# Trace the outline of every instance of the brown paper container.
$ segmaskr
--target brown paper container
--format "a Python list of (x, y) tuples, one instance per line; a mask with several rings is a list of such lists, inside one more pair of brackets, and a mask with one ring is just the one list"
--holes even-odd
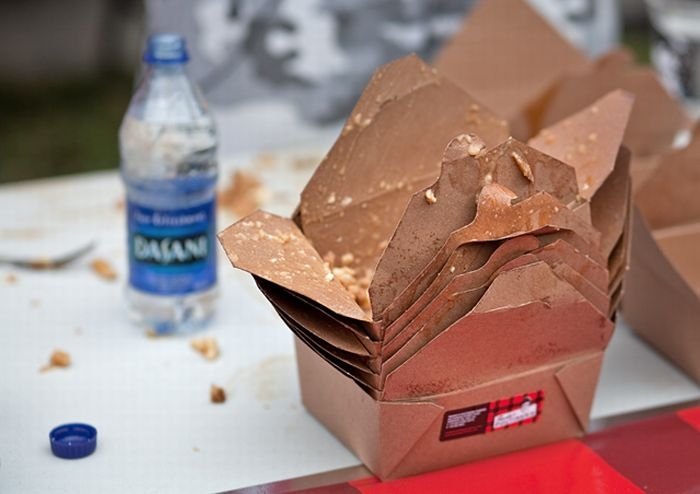
[[(377, 70), (347, 122), (346, 127), (303, 191), (300, 205), (291, 220), (259, 211), (222, 231), (219, 238), (233, 266), (253, 274), (260, 289), (296, 338), (303, 401), (308, 409), (382, 478), (404, 476), (582, 434), (586, 427), (602, 356), (613, 332), (612, 312), (620, 300), (629, 244), (629, 152), (620, 148), (633, 99), (623, 91), (612, 92), (525, 143), (507, 137), (505, 122), (450, 80), (415, 57), (405, 57)], [(502, 40), (508, 56), (497, 63), (482, 55), (482, 67), (468, 79), (483, 85), (477, 92), (494, 87), (493, 102), (514, 101), (514, 113), (505, 114), (515, 126), (526, 121), (517, 113), (535, 99), (543, 105), (553, 83), (571, 70), (590, 66), (584, 56), (569, 68), (552, 60), (577, 59), (577, 52), (562, 40), (520, 0), (482, 1), (455, 44), (474, 35), (490, 37), (490, 24), (500, 19), (515, 30)], [(534, 72), (515, 71), (519, 85), (508, 80), (509, 99), (499, 100), (499, 82), (484, 74), (522, 52), (520, 38), (533, 31), (546, 53), (535, 52)], [(460, 50), (445, 68), (455, 70)], [(369, 298), (357, 289), (368, 287)]]
[[(389, 401), (374, 400), (351, 380), (338, 372), (304, 344), (295, 340), (303, 403), (307, 409), (382, 479), (390, 479), (424, 472), (580, 435), (585, 432), (603, 352), (595, 351), (578, 355), (520, 372), (511, 373), (492, 380), (444, 394), (436, 394), (418, 399)], [(505, 400), (525, 394), (542, 392), (543, 400), (537, 404), (538, 412), (536, 420), (530, 423), (481, 433), (464, 431), (465, 435), (446, 440), (446, 421), (451, 417), (459, 418), (459, 410), (476, 407), (477, 412), (497, 400)], [(424, 373), (430, 373), (430, 368), (423, 368)]]
[(695, 127), (692, 141), (687, 147), (663, 157), (658, 168), (636, 193), (637, 210), (634, 219), (631, 263), (623, 305), (625, 319), (635, 331), (700, 383), (700, 256), (700, 196), (700, 127)]

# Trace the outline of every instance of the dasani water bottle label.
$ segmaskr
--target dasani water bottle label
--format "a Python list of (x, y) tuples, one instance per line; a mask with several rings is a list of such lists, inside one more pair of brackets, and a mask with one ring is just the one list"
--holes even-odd
[(184, 295), (205, 290), (216, 284), (215, 218), (214, 199), (187, 209), (159, 210), (128, 202), (128, 224), (130, 267), (130, 283), (135, 289), (148, 293), (162, 295)]

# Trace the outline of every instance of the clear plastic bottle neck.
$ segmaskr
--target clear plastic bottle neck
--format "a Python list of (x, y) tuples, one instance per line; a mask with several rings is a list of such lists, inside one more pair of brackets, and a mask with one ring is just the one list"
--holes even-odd
[(196, 85), (190, 80), (184, 63), (169, 63), (167, 64), (145, 64), (139, 83), (133, 98), (129, 113), (136, 118), (146, 121), (173, 124), (183, 124), (192, 123), (207, 124), (201, 119), (210, 120), (206, 104)]

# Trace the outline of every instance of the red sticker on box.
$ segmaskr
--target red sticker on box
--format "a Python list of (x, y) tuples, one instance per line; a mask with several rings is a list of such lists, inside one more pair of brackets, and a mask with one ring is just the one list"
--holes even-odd
[(442, 441), (460, 438), (524, 425), (536, 422), (541, 413), (544, 396), (543, 390), (531, 393), (527, 393), (474, 406), (446, 412), (444, 416), (440, 439)]

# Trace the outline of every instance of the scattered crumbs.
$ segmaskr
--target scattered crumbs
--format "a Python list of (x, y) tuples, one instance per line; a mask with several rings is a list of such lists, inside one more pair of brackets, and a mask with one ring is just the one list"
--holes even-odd
[(479, 105), (475, 103), (471, 103), (473, 104), (470, 104), (469, 109), (471, 112), (478, 112), (480, 109)]
[(261, 152), (255, 156), (253, 161), (253, 165), (258, 168), (269, 168), (275, 165), (277, 161), (277, 156), (272, 153), (268, 152)]
[(196, 453), (200, 452), (200, 450), (197, 446), (193, 446), (192, 449), (192, 451)]
[(353, 201), (352, 197), (347, 196), (343, 198), (340, 203), (341, 206), (345, 207), (349, 206), (352, 202)]
[(456, 267), (455, 266), (451, 266), (449, 270), (451, 272), (449, 273), (454, 273), (456, 271)]
[(91, 269), (100, 277), (105, 280), (112, 281), (116, 280), (118, 274), (107, 260), (101, 258), (97, 258), (92, 261), (90, 265)]
[(522, 155), (514, 151), (511, 155), (524, 177), (530, 182), (534, 182), (534, 178), (529, 164)]
[(125, 207), (125, 202), (123, 197), (119, 198), (115, 201), (114, 206), (115, 210), (119, 211), (123, 211)]
[(593, 132), (588, 135), (588, 140), (591, 142), (596, 142), (598, 137), (597, 134), (598, 133)]
[(218, 202), (218, 206), (238, 217), (244, 217), (258, 209), (267, 197), (267, 190), (259, 179), (252, 173), (240, 170), (236, 170), (232, 176), (228, 186), (219, 192), (217, 198)]
[(216, 360), (220, 355), (220, 351), (217, 340), (213, 337), (209, 336), (204, 336), (195, 338), (190, 341), (190, 346), (207, 360), (212, 361)]
[(596, 114), (600, 113), (599, 112), (599, 110), (598, 106), (592, 106), (591, 109), (591, 113)]
[(17, 278), (15, 274), (10, 273), (5, 276), (5, 282), (8, 284), (13, 284), (17, 283)]
[(332, 282), (334, 279), (334, 274), (331, 272), (327, 272), (324, 278), (326, 282)]
[(65, 368), (71, 366), (71, 359), (70, 355), (66, 352), (62, 350), (56, 349), (51, 355), (48, 363), (40, 368), (40, 372), (45, 372), (51, 370), (55, 368)]
[(477, 136), (474, 135), (471, 142), (468, 144), (467, 152), (470, 156), (475, 157), (479, 156), (486, 149), (486, 145), (484, 141)]
[(361, 112), (357, 112), (353, 117), (353, 122), (355, 125), (362, 126), (362, 124), (364, 120)]
[(354, 261), (354, 255), (350, 252), (346, 253), (341, 256), (341, 263), (343, 266), (347, 266), (351, 265)]
[(329, 195), (326, 202), (329, 204), (334, 204), (336, 201), (336, 196), (334, 192), (333, 192), (329, 194)]
[(224, 389), (216, 385), (212, 384), (210, 388), (210, 399), (212, 403), (220, 404), (226, 402), (226, 394)]
[(366, 269), (363, 275), (359, 277), (356, 270), (347, 266), (332, 267), (332, 274), (340, 283), (353, 297), (358, 304), (364, 311), (369, 313), (371, 306), (369, 298), (369, 287), (372, 277), (372, 271)]
[(438, 201), (432, 189), (427, 189), (424, 195), (425, 199), (428, 204), (434, 204)]
[(328, 251), (322, 258), (324, 261), (324, 267), (325, 267), (327, 271), (329, 271), (331, 265), (335, 264), (336, 256), (336, 254), (332, 251)]

